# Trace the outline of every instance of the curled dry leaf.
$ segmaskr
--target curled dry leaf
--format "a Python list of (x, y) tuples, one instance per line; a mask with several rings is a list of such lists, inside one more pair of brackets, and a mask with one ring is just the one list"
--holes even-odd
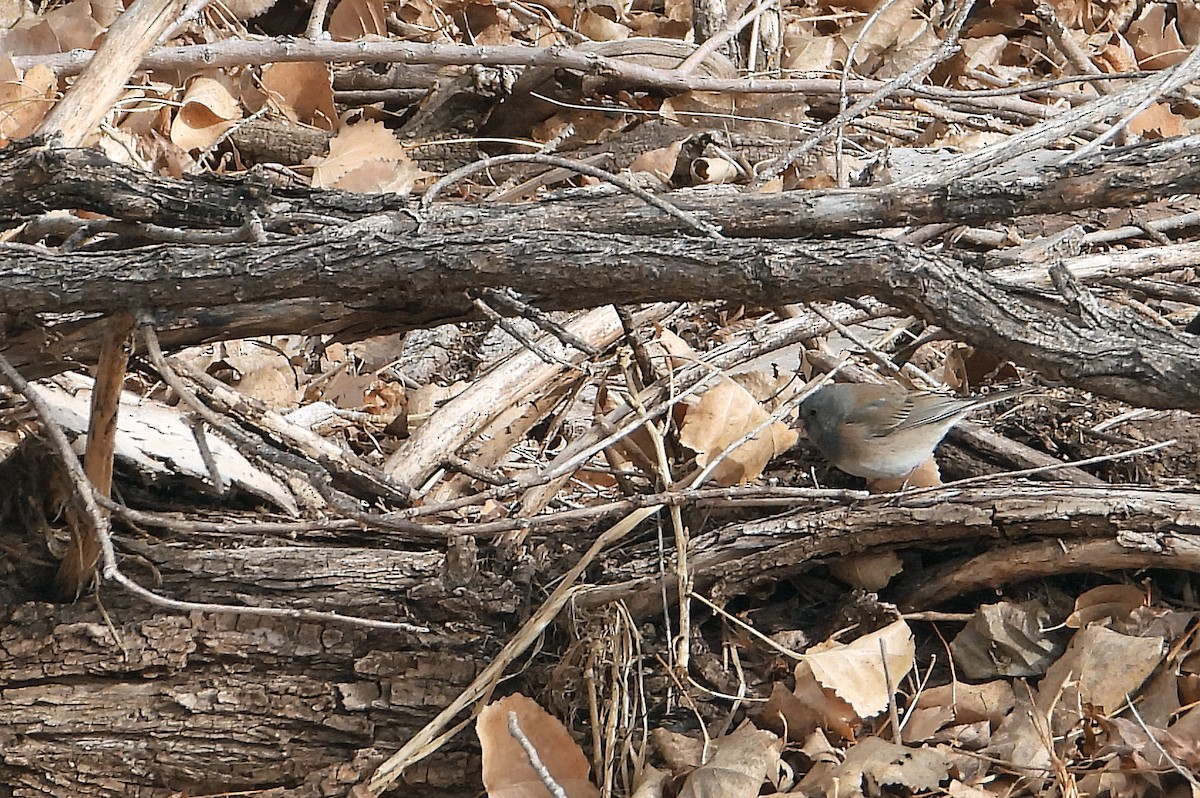
[(596, 798), (600, 793), (588, 778), (589, 768), (586, 756), (560, 721), (550, 715), (531, 699), (521, 694), (513, 694), (486, 706), (477, 717), (476, 729), (482, 748), (483, 781), (489, 798), (549, 798), (551, 793), (531, 764), (525, 750), (509, 730), (509, 714), (514, 712), (521, 732), (532, 745), (549, 774), (570, 798)]
[(193, 81), (186, 92), (179, 110), (171, 124), (170, 135), (171, 141), (185, 151), (204, 150), (213, 144), (243, 116), (241, 106), (222, 82), (208, 77), (200, 77)]
[(832, 643), (821, 644), (821, 650), (807, 652), (804, 662), (810, 667), (814, 678), (825, 688), (831, 690), (850, 705), (861, 718), (871, 717), (887, 709), (897, 684), (914, 666), (915, 648), (912, 632), (904, 621), (898, 620), (881, 629), (859, 638), (848, 644)]
[(659, 148), (640, 154), (630, 163), (629, 170), (633, 172), (649, 173), (666, 185), (670, 183), (683, 143), (683, 138), (665, 147)]
[(741, 173), (736, 164), (725, 158), (700, 158), (693, 162), (691, 168), (692, 177), (698, 183), (715, 185), (733, 182), (740, 178)]
[(1084, 627), (1095, 621), (1107, 618), (1118, 619), (1128, 618), (1134, 611), (1146, 603), (1147, 597), (1143, 590), (1133, 585), (1117, 584), (1103, 585), (1089, 590), (1077, 597), (1074, 610), (1064, 623), (1068, 628), (1078, 629)]

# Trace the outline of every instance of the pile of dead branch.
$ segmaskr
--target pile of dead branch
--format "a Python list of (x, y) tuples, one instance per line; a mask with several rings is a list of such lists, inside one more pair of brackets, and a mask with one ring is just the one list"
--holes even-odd
[[(21, 796), (318, 795), (631, 795), (1200, 795), (1200, 672), (1194, 572), (1200, 568), (1200, 347), (1199, 138), (1200, 14), (1190, 2), (780, 2), (355, 0), (298, 5), (78, 1), (4, 11), (0, 87), (0, 367), (5, 496), (0, 537), (0, 792)], [(794, 428), (796, 402), (825, 374), (967, 395), (1017, 381), (1039, 387), (1008, 412), (958, 427), (939, 451), (940, 478), (882, 495), (824, 465)]]

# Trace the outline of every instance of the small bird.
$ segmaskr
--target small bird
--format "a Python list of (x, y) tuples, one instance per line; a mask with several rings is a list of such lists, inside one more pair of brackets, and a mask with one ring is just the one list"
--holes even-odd
[(910, 391), (898, 386), (858, 384), (830, 384), (821, 388), (800, 404), (800, 416), (810, 440), (826, 459), (842, 471), (872, 480), (905, 477), (930, 458), (942, 439), (955, 424), (972, 411), (1035, 390), (1029, 387), (996, 392), (982, 397), (960, 398), (937, 394)]

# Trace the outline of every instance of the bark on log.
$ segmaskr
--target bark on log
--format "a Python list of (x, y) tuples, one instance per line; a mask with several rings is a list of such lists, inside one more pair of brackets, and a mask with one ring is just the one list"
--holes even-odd
[[(1143, 406), (1200, 410), (1200, 353), (1193, 336), (1160, 327), (1127, 310), (1094, 308), (987, 276), (956, 260), (878, 239), (854, 238), (813, 241), (729, 240), (552, 233), (512, 234), (505, 241), (477, 231), (413, 236), (406, 220), (396, 219), (382, 232), (377, 227), (264, 244), (198, 247), (162, 245), (115, 253), (82, 253), (65, 256), (29, 247), (9, 248), (0, 280), (0, 312), (15, 320), (39, 313), (97, 313), (151, 309), (168, 330), (179, 312), (203, 318), (206, 309), (224, 309), (223, 323), (244, 302), (252, 308), (322, 297), (339, 302), (345, 316), (328, 324), (301, 326), (286, 318), (273, 333), (323, 331), (351, 337), (473, 319), (472, 292), (486, 287), (513, 288), (544, 309), (575, 309), (605, 304), (628, 304), (716, 298), (759, 306), (872, 295), (1054, 379)], [(30, 375), (46, 374), (45, 333), (10, 327), (4, 354)], [(217, 326), (177, 331), (174, 341), (194, 343), (228, 335)], [(62, 354), (86, 362), (93, 353), (77, 349)], [(316, 308), (309, 304), (302, 320), (311, 321)]]

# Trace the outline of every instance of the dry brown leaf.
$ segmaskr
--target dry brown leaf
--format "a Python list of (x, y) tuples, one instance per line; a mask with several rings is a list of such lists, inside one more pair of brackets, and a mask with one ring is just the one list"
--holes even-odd
[(928, 20), (918, 16), (903, 23), (896, 35), (896, 42), (881, 54), (879, 64), (873, 71), (874, 76), (885, 78), (897, 76), (914, 66), (938, 50), (942, 43), (937, 30)]
[(959, 69), (964, 72), (975, 69), (987, 71), (992, 67), (1001, 63), (1002, 56), (1005, 50), (1010, 44), (1009, 37), (1004, 35), (980, 36), (961, 40), (961, 55), (962, 63)]
[(385, 0), (339, 0), (330, 17), (327, 31), (335, 41), (353, 41), (368, 35), (383, 36), (387, 35), (386, 18), (387, 9)]
[(549, 774), (570, 798), (595, 798), (600, 794), (589, 778), (589, 766), (586, 756), (560, 721), (550, 715), (531, 699), (521, 694), (514, 694), (486, 706), (477, 717), (476, 729), (482, 748), (483, 781), (489, 798), (548, 798), (552, 795), (533, 768), (524, 749), (510, 731), (510, 713), (515, 713), (520, 730), (533, 746)]
[(400, 24), (401, 37), (410, 41), (429, 42), (440, 40), (449, 41), (456, 40), (461, 33), (458, 28), (437, 5), (429, 0), (408, 0), (400, 4), (389, 7)]
[(656, 727), (651, 730), (651, 738), (657, 751), (667, 765), (675, 775), (680, 776), (702, 764), (705, 750), (705, 745), (703, 741), (695, 737), (661, 727)]
[(536, 141), (546, 142), (560, 137), (569, 126), (573, 130), (569, 138), (573, 145), (594, 144), (607, 140), (627, 125), (627, 120), (622, 114), (573, 110), (569, 112), (556, 113), (531, 128), (531, 138)]
[(38, 55), (55, 53), (60, 51), (58, 40), (51, 26), (41, 17), (25, 18), (10, 30), (0, 32), (0, 51), (10, 57), (22, 55)]
[(845, 55), (845, 46), (837, 36), (821, 36), (816, 33), (812, 23), (807, 23), (802, 20), (794, 20), (786, 25), (783, 40), (783, 52), (781, 62), (783, 69), (820, 76), (833, 72), (835, 59)]
[[(636, 468), (648, 475), (655, 475), (659, 474), (655, 443), (651, 434), (644, 426), (640, 426), (630, 434), (606, 449), (605, 455), (614, 470), (625, 470)], [(596, 395), (594, 416), (597, 421), (602, 418), (609, 412), (616, 409), (618, 403), (607, 390), (601, 388)]]
[(345, 363), (331, 375), (319, 382), (315, 382), (306, 388), (304, 402), (326, 401), (342, 409), (355, 409), (362, 408), (366, 401), (367, 392), (376, 381), (375, 375), (368, 373), (357, 373), (350, 363)]
[(311, 185), (315, 188), (335, 188), (366, 193), (377, 192), (411, 193), (417, 181), (429, 175), (409, 158), (405, 149), (391, 132), (381, 122), (365, 121), (344, 127), (331, 141), (328, 155), (309, 158), (305, 164), (314, 167)]
[(74, 49), (93, 49), (96, 43), (96, 37), (100, 35), (124, 8), (122, 4), (114, 0), (95, 2), (91, 0), (74, 0), (69, 3), (45, 14), (44, 19), (54, 32), (60, 51), (64, 52)]
[(861, 718), (869, 718), (885, 710), (892, 700), (893, 691), (915, 663), (915, 648), (912, 632), (904, 621), (898, 620), (881, 629), (863, 636), (847, 644), (828, 642), (807, 651), (804, 663), (811, 668), (814, 678), (823, 686), (851, 705)]
[(57, 86), (57, 81), (52, 71), (44, 65), (36, 65), (25, 72), (23, 76), (19, 75), (10, 58), (0, 56), (0, 146), (6, 146), (9, 140), (25, 137), (33, 133), (52, 105)]
[(1177, 26), (1182, 39), (1188, 46), (1193, 46), (1200, 42), (1200, 2), (1196, 0), (1176, 0), (1174, 6), (1177, 16)]
[(711, 474), (717, 484), (725, 486), (742, 483), (757, 478), (771, 458), (791, 448), (798, 439), (798, 432), (779, 421), (773, 422), (755, 437), (733, 450), (726, 452), (727, 447), (768, 420), (771, 414), (745, 389), (727, 377), (705, 392), (694, 405), (689, 405), (680, 427), (679, 441), (696, 453), (696, 463), (703, 468), (724, 452), (724, 457)]
[(973, 617), (951, 643), (951, 652), (960, 671), (966, 678), (975, 681), (989, 680), (999, 676), (1039, 676), (1063, 647), (1060, 643), (1042, 630), (1049, 623), (1049, 613), (1043, 605), (1035, 600), (1021, 603), (1003, 602), (979, 607)]
[(661, 798), (670, 779), (670, 773), (658, 769), (650, 765), (645, 765), (636, 772), (633, 787), (633, 791), (630, 798)]
[(850, 705), (819, 684), (813, 675), (810, 667), (803, 660), (794, 668), (795, 688), (790, 692), (782, 684), (776, 683), (767, 702), (763, 707), (760, 716), (760, 723), (787, 735), (788, 740), (793, 742), (807, 739), (817, 730), (827, 730), (843, 739), (852, 739), (862, 719)]
[(745, 724), (732, 733), (716, 742), (716, 750), (709, 762), (689, 774), (679, 794), (679, 798), (750, 798), (757, 795), (770, 772), (778, 767), (782, 741), (772, 733)]
[(587, 10), (581, 16), (578, 25), (579, 32), (594, 41), (621, 41), (629, 38), (632, 32), (631, 28), (621, 23), (610, 19), (606, 16), (591, 10)]
[(248, 342), (230, 342), (222, 359), (207, 366), (207, 370), (237, 388), (240, 393), (263, 402), (274, 410), (293, 409), (300, 402), (301, 390), (297, 383), (297, 375), (286, 356), (272, 350), (260, 347)]
[(186, 151), (207, 149), (242, 118), (242, 108), (226, 86), (218, 80), (207, 77), (199, 77), (192, 81), (184, 97), (180, 107), (171, 125), (170, 136), (172, 142)]
[(377, 380), (366, 392), (364, 398), (364, 407), (366, 412), (383, 417), (395, 417), (408, 409), (408, 394), (402, 383)]
[(857, 41), (854, 58), (854, 65), (859, 68), (860, 74), (871, 74), (875, 67), (876, 59), (889, 49), (898, 44), (915, 15), (924, 5), (923, 0), (879, 0), (876, 7), (883, 7), (880, 14), (867, 27), (867, 20), (850, 26), (841, 34), (841, 38), (847, 48), (852, 47)]
[(629, 170), (633, 172), (649, 173), (665, 184), (669, 184), (673, 175), (678, 157), (683, 144), (683, 138), (665, 147), (656, 149), (640, 154), (630, 163)]
[(264, 70), (261, 82), (262, 87), (285, 115), (291, 120), (325, 130), (337, 130), (338, 120), (333, 101), (332, 77), (328, 65), (316, 62), (275, 63)]
[(1164, 103), (1155, 103), (1137, 115), (1129, 122), (1127, 129), (1135, 135), (1153, 138), (1166, 138), (1185, 134), (1187, 130), (1186, 119), (1170, 110), (1169, 104)]
[(907, 793), (926, 793), (936, 790), (941, 783), (948, 780), (951, 764), (941, 752), (928, 748), (910, 748), (875, 737), (861, 740), (849, 750), (835, 777), (842, 788), (840, 795), (870, 795), (893, 794), (896, 790), (887, 788), (903, 787)]
[(1151, 3), (1145, 6), (1138, 18), (1131, 23), (1125, 34), (1135, 53), (1142, 70), (1162, 69), (1177, 64), (1187, 56), (1189, 50), (1182, 42), (1174, 15), (1168, 18), (1165, 4)]
[(1044, 738), (1047, 723), (1044, 713), (1030, 704), (1027, 697), (1017, 692), (1015, 709), (1007, 716), (982, 753), (1005, 763), (1021, 773), (1027, 773), (1039, 778), (1050, 771), (1052, 751), (1048, 750)]
[(929, 740), (935, 733), (948, 726), (967, 726), (981, 722), (994, 728), (998, 727), (1014, 706), (1015, 698), (1012, 686), (1008, 681), (996, 680), (976, 685), (960, 682), (927, 689), (921, 692), (909, 713), (909, 718), (903, 730), (904, 742), (920, 742)]
[(1122, 35), (1113, 33), (1110, 38), (1108, 43), (1100, 49), (1097, 55), (1097, 59), (1105, 64), (1110, 72), (1133, 72), (1139, 69), (1137, 58), (1132, 47)]
[(1118, 584), (1100, 586), (1084, 592), (1075, 601), (1074, 610), (1065, 622), (1066, 626), (1073, 629), (1079, 629), (1095, 621), (1106, 618), (1117, 619), (1124, 619), (1129, 617), (1135, 609), (1144, 605), (1147, 598), (1143, 590), (1133, 585)]
[(1124, 705), (1127, 696), (1132, 696), (1160, 663), (1165, 643), (1160, 637), (1137, 637), (1123, 634), (1094, 624), (1075, 633), (1064, 655), (1049, 667), (1039, 686), (1036, 706), (1044, 713), (1054, 710), (1053, 718), (1055, 733), (1060, 733), (1077, 722), (1079, 707), (1091, 705), (1105, 712), (1115, 713)]

